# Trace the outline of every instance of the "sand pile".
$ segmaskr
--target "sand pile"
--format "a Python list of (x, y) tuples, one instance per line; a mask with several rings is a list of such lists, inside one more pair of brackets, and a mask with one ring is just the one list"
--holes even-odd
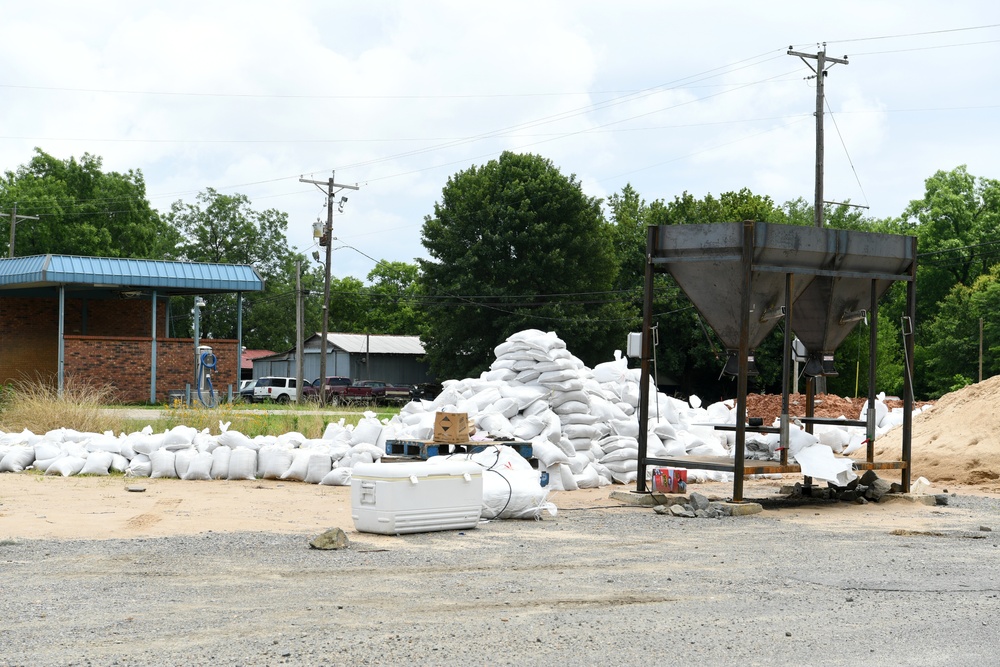
[[(978, 486), (989, 492), (1000, 492), (1000, 411), (996, 408), (1000, 393), (1000, 376), (996, 376), (944, 396), (936, 402), (935, 407), (914, 417), (912, 439), (912, 478), (925, 477), (933, 483), (951, 482)], [(895, 428), (876, 441), (876, 460), (897, 459), (901, 450), (902, 428)]]

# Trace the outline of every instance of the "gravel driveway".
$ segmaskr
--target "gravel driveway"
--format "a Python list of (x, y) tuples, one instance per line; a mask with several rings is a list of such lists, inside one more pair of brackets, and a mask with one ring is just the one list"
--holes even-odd
[(370, 537), (342, 552), (309, 549), (309, 535), (238, 533), (106, 541), (6, 540), (0, 543), (0, 665), (359, 665), (363, 664), (560, 665), (647, 664), (667, 665), (922, 665), (995, 664), (1000, 630), (1000, 500), (957, 495), (947, 507), (916, 507), (901, 501), (876, 506), (818, 503), (773, 508), (755, 516), (718, 519), (682, 519), (659, 515), (647, 508), (607, 506), (567, 511), (546, 520), (490, 522), (470, 531)]

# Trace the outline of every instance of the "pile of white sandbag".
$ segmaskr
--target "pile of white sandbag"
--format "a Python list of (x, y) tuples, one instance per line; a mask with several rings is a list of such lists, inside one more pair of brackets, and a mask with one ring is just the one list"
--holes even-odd
[[(527, 329), (513, 335), (495, 349), (496, 361), (478, 378), (445, 381), (443, 391), (434, 401), (415, 401), (403, 407), (399, 415), (385, 424), (390, 439), (429, 440), (433, 434), (434, 415), (438, 412), (468, 413), (482, 439), (512, 439), (531, 443), (533, 455), (555, 491), (634, 483), (637, 475), (639, 426), (637, 412), (640, 396), (640, 371), (628, 368), (627, 360), (616, 352), (615, 359), (590, 369), (566, 349), (566, 344), (553, 333)], [(699, 424), (728, 419), (732, 410), (721, 404), (704, 410), (696, 400), (686, 403), (656, 392), (652, 383), (647, 452), (652, 458), (690, 454), (729, 456), (725, 436)], [(725, 474), (700, 471), (695, 478), (725, 479)]]
[[(478, 378), (444, 381), (442, 393), (433, 401), (421, 400), (406, 404), (397, 416), (383, 422), (368, 412), (355, 427), (342, 421), (330, 424), (320, 439), (310, 439), (298, 433), (250, 438), (221, 424), (218, 435), (181, 425), (161, 434), (148, 427), (132, 434), (84, 433), (62, 428), (38, 436), (30, 432), (0, 434), (0, 472), (16, 472), (32, 467), (51, 475), (108, 474), (112, 470), (139, 477), (175, 477), (188, 480), (223, 479), (279, 479), (331, 485), (349, 485), (353, 465), (380, 460), (388, 440), (432, 440), (436, 412), (467, 412), (477, 431), (473, 439), (530, 442), (539, 469), (531, 472), (535, 479), (547, 472), (550, 490), (570, 490), (636, 482), (640, 428), (646, 428), (648, 457), (733, 456), (734, 431), (716, 431), (712, 424), (735, 424), (733, 400), (702, 406), (696, 395), (684, 402), (657, 392), (651, 380), (648, 423), (638, 424), (641, 373), (616, 352), (614, 360), (589, 368), (567, 350), (565, 343), (553, 333), (527, 329), (513, 335), (495, 349), (496, 361)], [(840, 483), (852, 476), (850, 460), (833, 455), (851, 453), (864, 443), (864, 428), (816, 425), (816, 436), (793, 427), (789, 455), (802, 466), (805, 475)], [(747, 458), (778, 458), (778, 436), (747, 433)], [(877, 420), (879, 434), (903, 421), (901, 411), (889, 411), (879, 399)], [(689, 470), (688, 482), (732, 479), (728, 473)]]

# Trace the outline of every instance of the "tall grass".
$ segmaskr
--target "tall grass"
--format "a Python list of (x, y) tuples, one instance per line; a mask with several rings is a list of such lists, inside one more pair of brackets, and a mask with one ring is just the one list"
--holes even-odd
[(27, 430), (39, 434), (63, 427), (88, 432), (118, 431), (124, 427), (124, 420), (106, 413), (105, 408), (117, 402), (113, 387), (95, 385), (66, 378), (61, 396), (54, 384), (40, 379), (16, 381), (4, 387), (0, 396), (0, 430), (7, 432)]
[[(220, 433), (220, 423), (229, 423), (228, 428), (252, 437), (259, 435), (279, 435), (290, 432), (299, 432), (309, 438), (320, 438), (328, 424), (344, 418), (346, 424), (356, 425), (364, 415), (365, 408), (339, 408), (335, 411), (317, 411), (315, 405), (297, 406), (265, 406), (222, 403), (216, 408), (186, 407), (179, 403), (150, 412), (149, 416), (135, 417), (135, 411), (120, 406), (112, 387), (89, 384), (67, 378), (61, 396), (53, 384), (43, 380), (19, 381), (0, 388), (0, 432), (19, 432), (26, 429), (38, 434), (63, 427), (85, 432), (131, 433), (150, 425), (155, 432), (161, 432), (179, 425), (189, 426), (215, 434)], [(376, 413), (381, 420), (398, 413), (400, 409), (382, 407)]]

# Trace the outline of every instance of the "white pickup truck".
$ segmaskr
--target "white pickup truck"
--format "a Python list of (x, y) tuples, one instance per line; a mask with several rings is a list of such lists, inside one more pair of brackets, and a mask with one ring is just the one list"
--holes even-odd
[(280, 403), (287, 403), (290, 401), (295, 401), (297, 397), (297, 386), (295, 378), (270, 376), (259, 378), (254, 388), (253, 402), (272, 401)]

